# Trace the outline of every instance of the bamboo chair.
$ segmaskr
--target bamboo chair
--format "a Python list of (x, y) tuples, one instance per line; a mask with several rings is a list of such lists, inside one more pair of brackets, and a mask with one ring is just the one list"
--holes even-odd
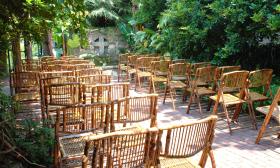
[(151, 80), (152, 73), (151, 72), (151, 62), (154, 61), (159, 61), (160, 59), (160, 57), (141, 57), (137, 59), (136, 64), (136, 73), (135, 90), (136, 90), (138, 84), (139, 88), (141, 88), (141, 84), (142, 78), (149, 78), (147, 79)]
[[(270, 106), (266, 106), (258, 107), (256, 110), (266, 115), (266, 116), (262, 125), (258, 133), (255, 143), (258, 145), (261, 139), (262, 138), (267, 126), (270, 121), (271, 117), (273, 117), (279, 124), (280, 122), (280, 112), (279, 110), (280, 106), (278, 104), (280, 100), (280, 88), (279, 88), (273, 100), (271, 105)], [(280, 138), (280, 134), (278, 132), (278, 138)]]
[(129, 96), (129, 83), (112, 83), (110, 84), (98, 84), (92, 87), (91, 102), (91, 103), (100, 102), (106, 102), (115, 101), (121, 98)]
[[(165, 88), (165, 92), (164, 97), (163, 104), (165, 104), (166, 96), (167, 96), (167, 92), (169, 92), (174, 110), (175, 110), (175, 105), (174, 98), (176, 99), (176, 90), (181, 89), (179, 90), (183, 90), (183, 101), (185, 96), (185, 91), (186, 89), (189, 85), (188, 81), (190, 72), (190, 64), (184, 63), (175, 63), (177, 64), (172, 64), (169, 66), (169, 70), (168, 79)], [(175, 95), (173, 95), (174, 93)]]
[[(247, 84), (247, 80), (249, 75), (249, 71), (236, 71), (232, 72), (226, 73), (222, 76), (219, 89), (218, 94), (210, 97), (214, 102), (215, 100), (215, 105), (213, 109), (213, 114), (217, 114), (218, 106), (218, 105), (222, 103), (223, 111), (225, 114), (227, 120), (227, 124), (230, 132), (230, 134), (232, 134), (232, 130), (230, 125), (231, 119), (230, 121), (229, 114), (227, 108), (227, 107), (231, 106), (236, 105), (236, 109), (234, 115), (233, 113), (232, 121), (236, 121), (240, 112), (243, 103), (246, 103)], [(232, 94), (228, 93), (224, 93), (224, 89), (228, 89), (227, 88), (231, 89), (235, 89), (239, 90), (239, 95), (238, 97)], [(253, 118), (251, 109), (249, 107), (249, 115), (252, 122), (253, 126), (255, 126), (254, 120)]]
[(126, 69), (126, 80), (129, 81), (133, 78), (131, 77), (134, 76), (136, 72), (136, 69), (135, 69), (137, 58), (141, 57), (138, 55), (131, 55), (133, 56), (128, 56), (128, 65)]
[(72, 65), (79, 64), (89, 64), (90, 62), (90, 60), (85, 60), (77, 59), (73, 60), (75, 59), (71, 59), (67, 61), (70, 63), (68, 64), (74, 64)]
[(78, 78), (77, 81), (82, 84), (83, 84), (85, 92), (85, 96), (86, 98), (85, 103), (91, 102), (92, 95), (92, 87), (99, 84), (107, 84), (111, 83), (111, 75), (106, 75), (102, 74), (104, 75), (94, 75), (80, 76), (76, 78)]
[[(184, 167), (182, 168), (190, 167), (194, 168), (195, 167), (205, 167), (206, 162), (209, 154), (211, 160), (212, 166), (214, 168), (216, 167), (215, 161), (212, 149), (212, 142), (213, 144), (215, 125), (217, 120), (217, 116), (211, 116), (194, 122), (168, 126), (160, 128), (159, 127), (160, 133), (157, 144), (157, 155), (159, 159), (160, 165), (159, 167), (163, 168), (168, 167), (168, 168), (175, 167)], [(202, 154), (200, 159), (199, 164), (193, 162), (188, 158), (195, 155), (200, 152), (202, 150)], [(165, 144), (163, 147), (161, 141), (160, 143), (161, 138), (164, 133), (166, 133)]]
[[(158, 130), (155, 128), (148, 129), (143, 129), (128, 131), (119, 131), (102, 135), (93, 136), (89, 137), (89, 139), (86, 143), (82, 166), (83, 168), (92, 167), (94, 168), (97, 167), (150, 167), (154, 166), (154, 160), (156, 152), (155, 145), (154, 145), (157, 140), (157, 134)], [(92, 158), (90, 155), (92, 152)]]
[(102, 70), (98, 68), (88, 68), (90, 69), (86, 69), (76, 70), (75, 72), (75, 76), (79, 77), (80, 76), (96, 75), (98, 75), (102, 74)]
[(23, 102), (24, 101), (36, 101), (40, 100), (40, 92), (39, 77), (39, 73), (35, 71), (28, 71), (24, 72), (14, 72), (10, 75), (12, 75), (12, 83), (13, 81), (12, 87), (13, 87), (15, 91), (15, 95), (13, 97), (15, 101)]
[(119, 56), (118, 71), (118, 83), (122, 77), (123, 79), (124, 74), (123, 76), (123, 72), (125, 72), (127, 68), (128, 64), (128, 56), (133, 55), (130, 53), (126, 53), (124, 54), (120, 54)]
[(90, 63), (88, 64), (75, 64), (76, 69), (75, 70), (91, 69), (94, 68), (99, 69), (94, 65), (96, 64)]
[(174, 59), (173, 61), (172, 59), (172, 64), (181, 63), (185, 63), (189, 62), (185, 59)]
[(85, 141), (87, 136), (113, 131), (115, 130), (110, 129), (113, 123), (111, 122), (110, 117), (111, 110), (113, 103), (95, 103), (97, 104), (82, 105), (78, 105), (66, 107), (61, 109), (57, 109), (55, 129), (56, 140), (55, 149), (55, 165), (58, 167), (71, 167), (81, 165), (82, 162), (81, 157), (84, 151)]
[(161, 83), (165, 83), (167, 82), (167, 78), (169, 70), (170, 61), (162, 60), (160, 61), (155, 61), (151, 62), (152, 72), (151, 82), (152, 84), (150, 86), (150, 92), (156, 93), (156, 84)]
[(127, 122), (128, 123), (132, 124), (133, 123), (138, 123), (142, 121), (148, 120), (152, 120), (150, 122), (150, 127), (154, 127), (158, 124), (156, 123), (157, 119), (157, 94), (148, 94), (146, 95), (137, 96), (133, 96), (122, 98), (117, 100), (117, 113), (114, 119), (115, 121), (119, 123), (123, 123), (123, 127), (126, 127)]
[[(193, 100), (196, 100), (198, 104), (200, 114), (202, 114), (202, 110), (200, 101), (200, 97), (214, 95), (216, 92), (209, 88), (213, 84), (216, 67), (212, 67), (208, 66), (208, 67), (201, 68), (197, 68), (195, 78), (190, 84), (190, 86), (191, 87), (187, 88), (186, 93), (190, 95), (188, 106), (186, 112), (188, 115), (189, 113), (190, 107), (192, 103)], [(199, 86), (199, 83), (204, 83), (207, 85), (205, 86)]]
[(80, 104), (84, 103), (84, 92), (83, 88), (81, 84), (76, 82), (71, 83), (53, 84), (52, 84), (44, 86), (44, 104), (46, 111), (47, 117), (51, 119), (52, 119), (53, 123), (55, 121), (54, 118), (55, 114), (54, 112), (58, 109), (56, 108), (61, 108), (67, 106)]

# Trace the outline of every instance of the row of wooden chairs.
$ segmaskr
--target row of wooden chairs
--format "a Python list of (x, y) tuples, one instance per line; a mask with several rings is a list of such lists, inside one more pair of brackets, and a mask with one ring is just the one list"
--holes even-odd
[[(212, 167), (216, 167), (215, 161), (212, 150), (212, 146), (214, 135), (214, 130), (217, 117), (215, 116), (210, 116), (210, 117), (191, 123), (185, 123), (156, 128), (156, 127), (146, 129), (142, 128), (126, 128), (126, 129), (103, 134), (89, 133), (85, 133), (58, 137), (58, 143), (60, 144), (61, 152), (57, 158), (57, 166), (65, 166), (65, 163), (77, 166), (88, 167), (175, 167), (192, 167), (205, 166), (208, 156), (210, 156)], [(196, 154), (202, 150), (201, 158), (199, 164), (198, 164), (187, 158)], [(69, 147), (69, 141), (73, 142)], [(67, 160), (65, 156), (72, 161)]]
[[(67, 161), (71, 160), (71, 153), (76, 153), (77, 155), (77, 150), (74, 148), (80, 148), (80, 146), (75, 146), (74, 142), (78, 140), (74, 139), (65, 139), (65, 136), (71, 134), (71, 135), (76, 134), (84, 133), (93, 135), (114, 132), (117, 130), (124, 128), (126, 129), (127, 123), (133, 124), (134, 123), (138, 123), (146, 120), (150, 120), (149, 127), (156, 127), (157, 99), (157, 95), (153, 94), (149, 95), (145, 95), (129, 97), (126, 97), (122, 99), (118, 99), (117, 101), (105, 102), (100, 102), (89, 104), (83, 104), (70, 106), (59, 109), (56, 110), (56, 149), (55, 158), (61, 158), (64, 165), (67, 165)], [(83, 143), (83, 141), (80, 141), (76, 143)], [(64, 139), (63, 141), (59, 141), (60, 139)]]

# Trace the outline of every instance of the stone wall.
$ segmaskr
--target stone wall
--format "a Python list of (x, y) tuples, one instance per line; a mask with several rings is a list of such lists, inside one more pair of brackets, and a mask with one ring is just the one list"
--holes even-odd
[(94, 29), (90, 30), (88, 34), (89, 46), (88, 48), (80, 52), (80, 54), (85, 53), (93, 53), (100, 56), (104, 55), (111, 56), (113, 60), (116, 60), (119, 53), (121, 49), (128, 48), (128, 44), (122, 36), (118, 28), (114, 27), (108, 27), (110, 28), (106, 28)]

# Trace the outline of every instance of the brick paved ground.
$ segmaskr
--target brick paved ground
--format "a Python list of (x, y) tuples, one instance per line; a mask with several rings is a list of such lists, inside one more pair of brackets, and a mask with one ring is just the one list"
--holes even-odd
[[(240, 126), (234, 126), (233, 134), (230, 136), (224, 117), (220, 114), (217, 125), (214, 142), (213, 146), (216, 163), (218, 168), (248, 168), (252, 167), (257, 168), (257, 167), (262, 168), (268, 167), (271, 168), (276, 167), (274, 168), (280, 167), (280, 140), (276, 139), (276, 135), (267, 135), (267, 137), (263, 139), (259, 145), (257, 145), (254, 143), (256, 136), (258, 132), (255, 130), (253, 130), (249, 119), (247, 114), (242, 114), (240, 118)], [(169, 96), (165, 105), (162, 104), (162, 100), (163, 96), (161, 94), (158, 103), (158, 126), (180, 122), (186, 122), (192, 120), (196, 120), (202, 118), (211, 114), (211, 112), (207, 112), (204, 107), (203, 112), (201, 116), (197, 110), (195, 103), (192, 107), (190, 114), (186, 114), (185, 112), (187, 104), (180, 101), (180, 97), (177, 97), (176, 107), (176, 111), (173, 111)], [(18, 113), (17, 118), (19, 120), (26, 118), (33, 118), (40, 121), (40, 104), (35, 102), (30, 106), (26, 107), (23, 113)], [(200, 156), (198, 154), (192, 158), (198, 162)], [(136, 94), (142, 94), (142, 92), (136, 92), (133, 90), (131, 90), (131, 95)], [(258, 124), (260, 128), (263, 118), (258, 118)], [(207, 163), (206, 167), (211, 167), (210, 158)], [(275, 125), (274, 121), (271, 125)]]

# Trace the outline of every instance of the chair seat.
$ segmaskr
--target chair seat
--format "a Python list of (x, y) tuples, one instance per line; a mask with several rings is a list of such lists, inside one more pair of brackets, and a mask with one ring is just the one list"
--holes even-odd
[(153, 81), (156, 82), (166, 82), (167, 80), (167, 78), (163, 76), (155, 76), (154, 78), (153, 76)]
[(160, 167), (163, 168), (200, 168), (200, 166), (199, 165), (194, 163), (191, 159), (187, 158), (168, 158), (160, 157)]
[(172, 78), (172, 80), (177, 81), (185, 81), (187, 79), (186, 76), (173, 75)]
[(153, 72), (158, 76), (167, 76), (168, 74), (168, 72), (157, 71)]
[(140, 77), (150, 77), (152, 74), (149, 72), (143, 71), (141, 71), (136, 74)]
[[(280, 106), (278, 106), (278, 108), (279, 109), (275, 108), (272, 114), (272, 116), (279, 124), (280, 122), (280, 111), (279, 110)], [(257, 107), (256, 110), (266, 115), (268, 114), (270, 106), (264, 106), (260, 107)]]
[(265, 96), (256, 92), (249, 92), (249, 95), (252, 101), (263, 101), (268, 99), (269, 98)]
[(85, 142), (87, 141), (90, 136), (94, 135), (95, 134), (91, 132), (87, 132), (87, 133), (76, 134), (59, 137), (59, 142), (60, 150), (62, 155), (62, 159), (63, 158), (78, 156), (82, 156), (84, 153)]
[(128, 72), (129, 74), (133, 74), (136, 73), (136, 69), (129, 69)]
[(36, 92), (28, 92), (26, 93), (18, 93), (15, 95), (14, 96), (14, 100), (17, 101), (25, 101), (36, 100), (40, 100), (40, 93)]
[(180, 89), (181, 88), (185, 88), (186, 86), (186, 84), (180, 81), (170, 81), (170, 88), (175, 88), (176, 90), (176, 88)]
[[(245, 101), (233, 95), (229, 94), (223, 94), (223, 98), (222, 100), (222, 97), (220, 98), (219, 103), (222, 103), (222, 101), (224, 98), (224, 104), (227, 105), (231, 105), (235, 104), (244, 103)], [(215, 96), (210, 96), (210, 100), (211, 99), (215, 101), (217, 101), (217, 95), (213, 95)]]
[[(212, 95), (216, 93), (216, 92), (208, 88), (204, 87), (200, 87), (196, 89), (198, 90), (197, 91), (198, 95)], [(188, 92), (192, 92), (192, 88), (188, 88), (187, 90)]]

